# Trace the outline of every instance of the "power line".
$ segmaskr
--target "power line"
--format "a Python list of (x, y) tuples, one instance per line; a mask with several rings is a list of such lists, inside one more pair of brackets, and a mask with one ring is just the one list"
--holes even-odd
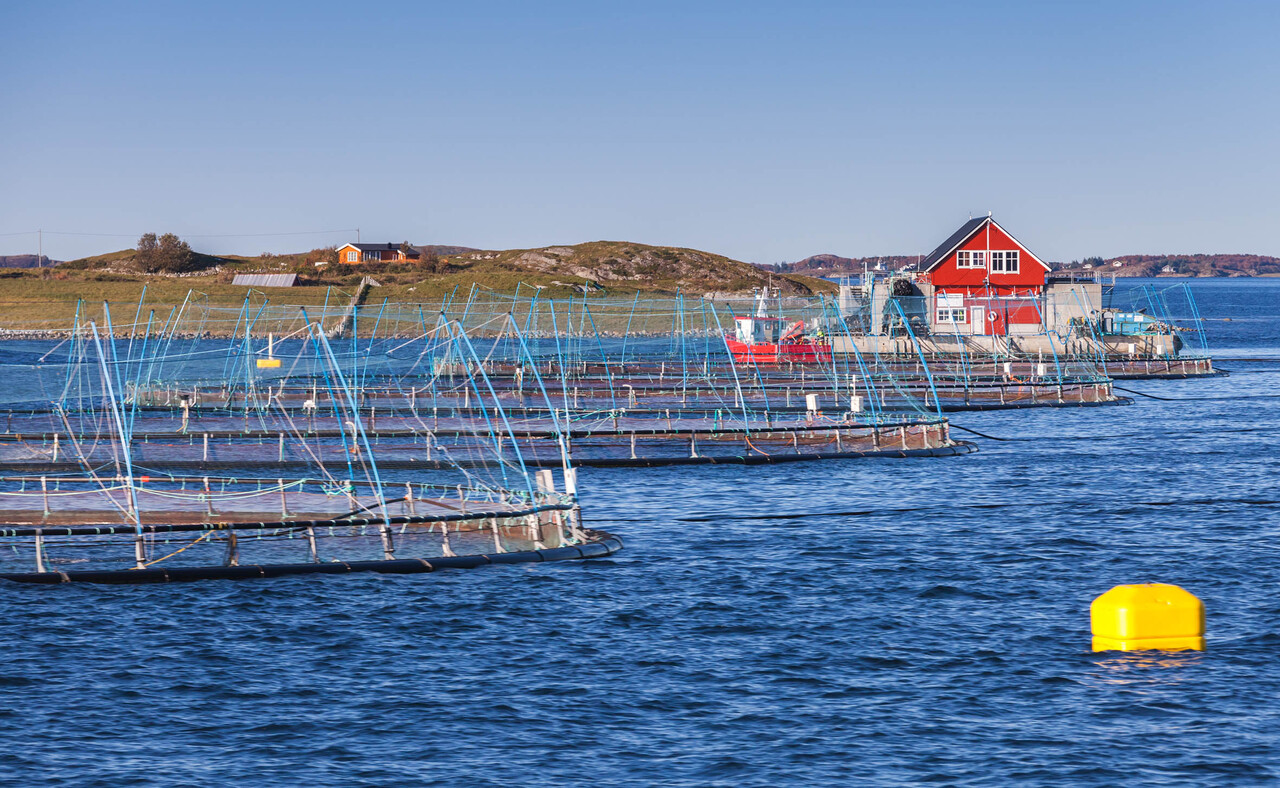
[[(231, 234), (194, 234), (178, 233), (181, 237), (190, 238), (239, 238), (297, 236), (328, 234), (353, 233), (358, 231), (354, 228), (347, 229), (312, 231)], [(98, 237), (110, 237), (133, 238), (140, 237), (142, 233), (104, 233), (61, 231), (42, 231), (46, 234), (65, 236)], [(28, 231), (26, 232), (2, 233), (0, 236), (31, 235), (38, 231)]]
[(231, 238), (254, 237), (295, 236), (326, 234), (333, 234), (359, 232), (356, 228), (348, 229), (315, 231), (266, 233), (246, 234), (205, 234), (189, 235), (184, 237), (197, 238)]

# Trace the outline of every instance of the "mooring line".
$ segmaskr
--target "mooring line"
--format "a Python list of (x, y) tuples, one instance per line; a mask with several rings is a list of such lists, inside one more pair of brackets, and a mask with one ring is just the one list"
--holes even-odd
[[(1172, 398), (1162, 397), (1134, 390), (1131, 390), (1120, 387), (1113, 384), (1113, 389), (1116, 390), (1138, 395), (1161, 401), (1183, 401), (1184, 398)], [(1201, 399), (1199, 398), (1190, 398), (1193, 399)]]
[(1280, 398), (1280, 394), (1266, 395), (1252, 395), (1221, 397), (1189, 397), (1175, 398), (1163, 397), (1142, 392), (1128, 389), (1113, 385), (1113, 389), (1150, 398), (1155, 400), (1172, 402), (1189, 401), (1229, 401), (1253, 399), (1271, 399)]
[(990, 435), (952, 423), (949, 425), (951, 429), (958, 429), (985, 438), (996, 441), (1005, 442), (1020, 442), (1040, 440), (1040, 438), (1003, 438)]
[[(1103, 435), (1074, 435), (1046, 436), (1042, 435), (1031, 438), (1003, 438), (986, 434), (951, 422), (950, 428), (957, 429), (995, 441), (1006, 442), (1028, 442), (1033, 441), (1046, 442), (1072, 440), (1115, 440), (1144, 437), (1147, 433), (1134, 433)], [(1172, 436), (1175, 439), (1209, 433), (1225, 434), (1230, 433), (1247, 433), (1276, 431), (1279, 427), (1247, 427), (1245, 428), (1219, 429), (1209, 428), (1198, 430), (1183, 430)]]

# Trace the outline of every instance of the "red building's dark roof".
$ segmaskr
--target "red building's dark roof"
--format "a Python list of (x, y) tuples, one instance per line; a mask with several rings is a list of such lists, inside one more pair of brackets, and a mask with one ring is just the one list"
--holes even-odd
[(953, 251), (980, 230), (992, 218), (988, 216), (970, 219), (920, 262), (917, 269), (923, 272), (928, 271), (943, 260)]
[(971, 218), (920, 262), (916, 270), (924, 274), (935, 268), (966, 242), (989, 224), (994, 226), (1020, 248), (1033, 260), (1046, 270), (1052, 270), (1050, 266), (1043, 261), (988, 215), (984, 217)]

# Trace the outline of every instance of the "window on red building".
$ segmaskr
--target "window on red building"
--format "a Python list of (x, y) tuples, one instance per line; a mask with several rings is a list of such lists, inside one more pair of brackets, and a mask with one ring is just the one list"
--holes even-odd
[(936, 320), (937, 324), (958, 323), (967, 323), (966, 311), (964, 307), (964, 294), (950, 294), (940, 293), (937, 297), (937, 316)]
[(1018, 251), (992, 251), (991, 270), (994, 273), (1017, 273), (1019, 269), (1019, 255)]
[(962, 268), (985, 268), (985, 251), (966, 251), (958, 251), (957, 260), (957, 267)]

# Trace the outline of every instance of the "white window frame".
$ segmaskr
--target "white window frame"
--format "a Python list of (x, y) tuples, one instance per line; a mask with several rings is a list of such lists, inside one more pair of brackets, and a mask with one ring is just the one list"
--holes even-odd
[(964, 293), (949, 294), (940, 292), (937, 296), (936, 315), (936, 324), (964, 324), (968, 322), (967, 311), (964, 306)]
[[(991, 273), (1014, 274), (1019, 273), (1020, 261), (1020, 253), (1016, 250), (993, 250), (991, 254)], [(1001, 264), (997, 268), (997, 260)]]
[(957, 268), (974, 268), (981, 269), (986, 267), (985, 250), (962, 250), (957, 253)]

